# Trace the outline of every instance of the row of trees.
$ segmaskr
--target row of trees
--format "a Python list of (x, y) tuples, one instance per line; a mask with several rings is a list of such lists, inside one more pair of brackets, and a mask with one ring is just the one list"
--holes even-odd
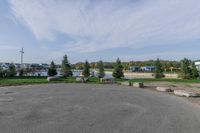
[[(193, 61), (185, 58), (184, 59), (180, 61), (180, 70), (179, 77), (183, 79), (196, 79), (200, 76), (198, 71)], [(72, 66), (68, 60), (68, 59), (67, 55), (64, 55), (62, 62), (61, 68), (61, 72), (64, 77), (68, 77), (73, 75), (72, 72)], [(114, 68), (112, 76), (118, 79), (124, 77), (124, 73), (123, 70), (125, 69), (123, 64), (120, 60), (118, 57), (113, 67)], [(164, 75), (164, 68), (162, 63), (163, 62), (158, 59), (151, 65), (154, 65), (156, 67), (154, 73), (155, 78), (162, 78)], [(16, 76), (16, 69), (14, 64), (11, 64), (8, 70), (2, 70), (4, 69), (0, 68), (0, 77), (12, 77)], [(98, 68), (98, 76), (99, 78), (103, 78), (105, 75), (105, 64), (101, 59), (97, 64), (95, 68)], [(90, 72), (91, 64), (86, 60), (83, 66), (83, 70), (82, 74), (84, 77), (88, 77), (90, 76)], [(48, 70), (48, 74), (49, 76), (53, 76), (57, 75), (57, 72), (55, 63), (52, 61)], [(22, 76), (24, 72), (29, 71), (25, 69), (22, 69), (21, 68), (19, 76), (20, 75)]]
[[(160, 62), (162, 66), (164, 72), (180, 72), (181, 62), (179, 61), (172, 61), (164, 60), (160, 60)], [(155, 64), (155, 60), (150, 60), (146, 61), (135, 61), (125, 62), (121, 62), (122, 65), (124, 70), (130, 70), (128, 69), (132, 66), (154, 66)], [(114, 69), (116, 62), (104, 62), (104, 68), (107, 69)], [(84, 62), (79, 62), (77, 63), (72, 65), (72, 68), (77, 69), (83, 69), (84, 67)], [(98, 62), (91, 62), (90, 65), (90, 67), (94, 69), (98, 68)], [(143, 70), (139, 70), (137, 71), (141, 71)]]
[[(67, 77), (72, 76), (71, 65), (69, 61), (68, 62), (68, 58), (67, 55), (64, 55), (62, 62), (61, 68), (61, 72), (64, 77)], [(48, 70), (48, 74), (49, 76), (53, 76), (57, 75), (57, 72), (55, 63), (52, 61)]]
[[(200, 76), (198, 71), (196, 67), (194, 62), (186, 58), (182, 59), (184, 60), (181, 60), (181, 64), (180, 68), (179, 77), (183, 79), (196, 79), (200, 77), (198, 76)], [(155, 71), (155, 78), (162, 78), (164, 74), (163, 73), (164, 71), (161, 63), (159, 59), (157, 59), (155, 63), (156, 68)]]
[[(72, 76), (71, 65), (68, 60), (67, 56), (66, 54), (63, 58), (62, 64), (61, 67), (61, 72), (64, 77), (67, 77)], [(124, 77), (123, 69), (123, 65), (121, 63), (120, 59), (117, 59), (114, 69), (113, 73), (113, 77), (117, 78), (121, 78)], [(105, 75), (105, 71), (104, 66), (105, 68), (103, 61), (101, 60), (97, 63), (97, 67), (99, 71), (98, 72), (98, 76), (99, 78), (103, 78)], [(84, 64), (83, 69), (82, 75), (85, 77), (89, 77), (90, 75), (90, 67), (91, 69), (90, 63), (86, 60)], [(57, 72), (55, 63), (52, 61), (48, 70), (48, 74), (49, 76), (53, 76), (57, 75)]]

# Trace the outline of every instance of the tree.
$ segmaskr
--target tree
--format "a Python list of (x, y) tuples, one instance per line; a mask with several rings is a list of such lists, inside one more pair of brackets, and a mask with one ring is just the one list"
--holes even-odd
[(48, 70), (48, 74), (49, 76), (53, 76), (57, 75), (57, 72), (56, 67), (54, 62), (52, 61)]
[(15, 66), (12, 62), (9, 66), (9, 72), (8, 76), (11, 77), (17, 76), (15, 75), (17, 74)]
[(192, 80), (193, 79), (197, 79), (199, 77), (199, 73), (196, 67), (194, 61), (192, 64), (191, 75)]
[(19, 71), (19, 76), (23, 76), (24, 74), (24, 69), (22, 67)]
[(90, 66), (88, 61), (86, 60), (84, 65), (82, 75), (83, 73), (84, 77), (89, 77), (90, 75)]
[(157, 59), (155, 63), (155, 68), (154, 77), (158, 79), (158, 78), (162, 78), (163, 77), (163, 73), (162, 64), (161, 64), (159, 59)]
[(122, 64), (119, 58), (118, 58), (114, 67), (113, 76), (114, 77), (118, 79), (122, 79), (120, 78), (124, 77), (123, 68)]
[(0, 78), (3, 78), (4, 77), (3, 72), (3, 70), (1, 66), (0, 67)]
[(71, 66), (68, 60), (68, 59), (67, 55), (64, 55), (61, 68), (61, 73), (62, 71), (63, 76), (67, 77), (72, 76)]
[(99, 69), (98, 76), (99, 78), (103, 78), (105, 76), (104, 65), (102, 60), (100, 60), (97, 65), (98, 69)]
[(182, 60), (181, 61), (181, 71), (179, 76), (183, 79), (191, 79), (191, 74), (192, 76), (191, 71), (190, 64), (190, 60), (189, 60), (185, 58)]

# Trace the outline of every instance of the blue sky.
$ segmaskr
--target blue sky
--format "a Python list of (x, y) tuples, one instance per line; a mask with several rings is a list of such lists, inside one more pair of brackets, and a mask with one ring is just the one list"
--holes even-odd
[(71, 62), (73, 63), (87, 59), (90, 61), (97, 61), (101, 59), (105, 61), (114, 61), (118, 57), (125, 61), (134, 60), (143, 60), (154, 59), (158, 57), (162, 59), (179, 60), (185, 57), (192, 59), (200, 59), (200, 0), (100, 0), (16, 0), (0, 0), (0, 62), (20, 62), (20, 56), (19, 52), (21, 47), (24, 47), (25, 53), (24, 62), (47, 63), (53, 60), (57, 63), (60, 63), (64, 54), (68, 55)]

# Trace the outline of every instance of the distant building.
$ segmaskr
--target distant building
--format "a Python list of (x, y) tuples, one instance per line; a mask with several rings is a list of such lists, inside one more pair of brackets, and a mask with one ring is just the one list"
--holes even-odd
[(13, 64), (15, 65), (16, 69), (20, 69), (21, 68), (21, 64), (17, 63)]
[(141, 69), (141, 67), (139, 66), (131, 66), (130, 65), (129, 70), (134, 71), (140, 71)]
[(49, 66), (48, 64), (38, 64), (43, 68), (41, 69), (48, 70)]
[(0, 67), (4, 70), (10, 69), (9, 68), (10, 64), (8, 63), (0, 63)]
[(150, 72), (155, 70), (155, 66), (140, 66), (142, 67), (138, 66), (131, 66), (130, 65), (129, 70), (134, 71), (141, 71)]
[(32, 69), (35, 71), (39, 71), (42, 70), (42, 66), (41, 66), (38, 64), (31, 64), (30, 67)]
[(200, 61), (196, 62), (195, 61), (195, 65), (198, 71), (200, 71)]
[(30, 68), (31, 64), (25, 63), (23, 63), (22, 66), (24, 68)]
[(154, 66), (142, 66), (141, 69), (143, 71), (149, 72), (154, 71), (156, 67)]

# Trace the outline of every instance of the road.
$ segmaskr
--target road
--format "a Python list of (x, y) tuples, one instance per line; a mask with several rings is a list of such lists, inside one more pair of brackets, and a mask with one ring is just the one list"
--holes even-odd
[(35, 85), (11, 87), (6, 87), (0, 88), (0, 133), (162, 133), (200, 133), (200, 111), (199, 107), (188, 102), (181, 98), (143, 89), (135, 89), (130, 87), (114, 85), (102, 85), (80, 84), (49, 84), (45, 85)]

